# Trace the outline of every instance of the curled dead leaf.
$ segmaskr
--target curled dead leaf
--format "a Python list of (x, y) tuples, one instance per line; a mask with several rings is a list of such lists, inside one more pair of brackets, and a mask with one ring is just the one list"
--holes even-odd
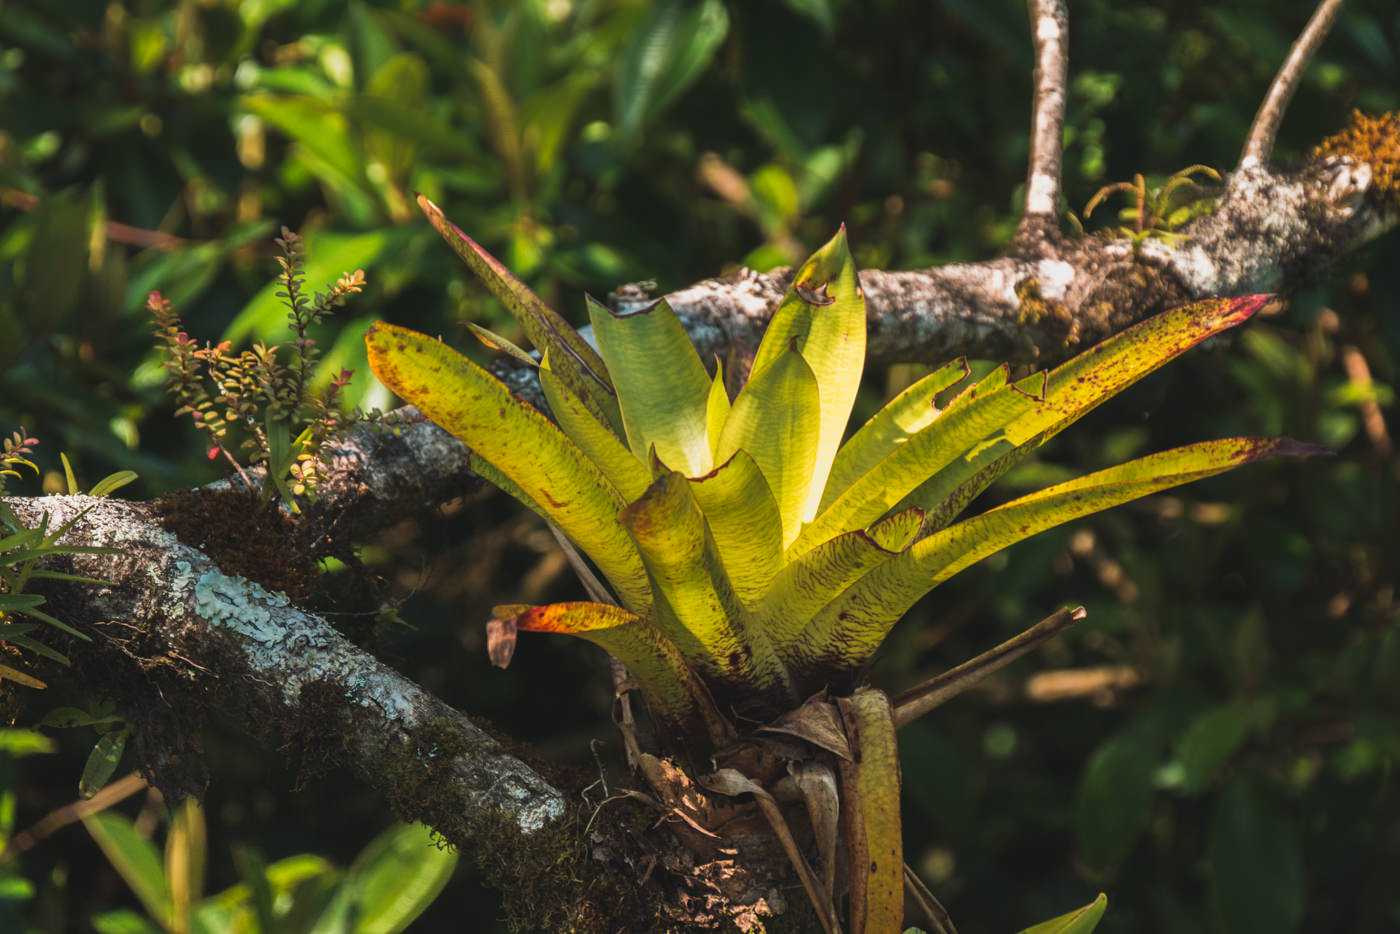
[(488, 655), (493, 666), (503, 669), (507, 668), (513, 657), (517, 636), (517, 631), (514, 617), (503, 619), (492, 618), (487, 624), (487, 645)]

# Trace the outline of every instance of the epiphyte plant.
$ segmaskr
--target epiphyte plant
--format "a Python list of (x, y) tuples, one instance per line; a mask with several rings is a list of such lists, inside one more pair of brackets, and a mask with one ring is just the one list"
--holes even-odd
[[(1190, 236), (1176, 232), (1190, 221), (1210, 213), (1216, 199), (1200, 196), (1201, 185), (1192, 177), (1200, 174), (1218, 185), (1222, 181), (1219, 173), (1209, 166), (1196, 164), (1174, 173), (1157, 188), (1149, 188), (1143, 174), (1135, 174), (1132, 182), (1121, 181), (1107, 185), (1097, 191), (1086, 205), (1084, 215), (1086, 221), (1096, 208), (1115, 192), (1122, 192), (1130, 198), (1130, 204), (1119, 212), (1118, 218), (1125, 224), (1111, 230), (1112, 234), (1129, 239), (1135, 254), (1145, 240), (1155, 237), (1171, 247)], [(1184, 192), (1188, 197), (1179, 197)]]
[(266, 467), (261, 486), (264, 504), (278, 498), (296, 513), (298, 497), (311, 496), (321, 479), (317, 453), (347, 432), (365, 413), (342, 413), (339, 395), (353, 373), (343, 368), (319, 388), (314, 385), (318, 354), (311, 330), (365, 287), (363, 270), (345, 274), (325, 291), (308, 295), (304, 273), (305, 253), (301, 237), (286, 227), (275, 241), (280, 251), (277, 295), (287, 308), (290, 351), (279, 355), (279, 347), (260, 344), (234, 355), (229, 341), (201, 346), (183, 330), (172, 304), (157, 292), (150, 293), (146, 304), (153, 318), (169, 393), (179, 405), (175, 416), (189, 415), (207, 439), (209, 458), (223, 456), (250, 490), (256, 487), (230, 449), (232, 426), (245, 436), (240, 446), (250, 453), (250, 461)]
[[(843, 229), (798, 269), (737, 393), (731, 396), (720, 361), (709, 373), (666, 301), (625, 315), (587, 300), (597, 350), (498, 262), (420, 197), (431, 223), (514, 315), (538, 352), (538, 360), (493, 334), (482, 337), (535, 366), (553, 421), (483, 369), (436, 339), (381, 322), (366, 335), (371, 368), (385, 385), (469, 446), (474, 469), (553, 524), (603, 575), (589, 587), (594, 601), (496, 608), (497, 620), (518, 630), (575, 634), (616, 655), (636, 679), (658, 726), (660, 749), (690, 768), (710, 762), (699, 783), (720, 795), (752, 795), (782, 842), (826, 931), (838, 930), (833, 883), (839, 865), (849, 866), (851, 931), (899, 930), (905, 886), (922, 889), (902, 867), (894, 728), (932, 707), (941, 691), (909, 691), (894, 700), (859, 682), (860, 674), (894, 624), (925, 592), (979, 560), (1053, 525), (1263, 458), (1318, 450), (1285, 438), (1228, 438), (1157, 453), (1028, 494), (969, 518), (957, 519), (973, 498), (1020, 460), (1094, 407), (1198, 343), (1251, 317), (1265, 296), (1210, 300), (1170, 310), (1123, 332), (1050, 371), (1013, 381), (1005, 365), (963, 389), (971, 371), (962, 359), (943, 365), (907, 389), (845, 438), (865, 359), (865, 306)], [(846, 816), (844, 861), (820, 831), (816, 871), (767, 800), (799, 761), (829, 775)], [(764, 746), (764, 732), (742, 727), (764, 722), (786, 742)], [(1048, 620), (1061, 628), (1083, 612), (1065, 610)]]

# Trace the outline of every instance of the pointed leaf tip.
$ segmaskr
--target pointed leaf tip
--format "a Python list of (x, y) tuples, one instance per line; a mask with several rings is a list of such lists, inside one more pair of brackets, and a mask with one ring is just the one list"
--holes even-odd
[(1327, 446), (1309, 442), (1303, 442), (1287, 437), (1277, 438), (1278, 444), (1271, 452), (1278, 456), (1336, 456), (1336, 452)]
[(1228, 317), (1234, 319), (1234, 323), (1239, 323), (1251, 317), (1275, 297), (1274, 293), (1259, 293), (1232, 298), (1226, 300), (1229, 307)]

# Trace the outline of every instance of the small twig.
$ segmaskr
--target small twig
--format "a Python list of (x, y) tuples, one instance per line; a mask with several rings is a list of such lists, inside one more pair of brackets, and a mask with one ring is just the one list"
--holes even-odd
[[(157, 230), (150, 230), (114, 221), (108, 221), (104, 223), (105, 237), (111, 241), (141, 248), (152, 248), (167, 251), (173, 251), (198, 244), (191, 240)], [(0, 189), (0, 204), (28, 212), (37, 208), (40, 200), (38, 196), (13, 188)]]
[(16, 835), (0, 855), (0, 865), (29, 850), (42, 841), (62, 829), (87, 817), (107, 809), (147, 787), (147, 780), (135, 771), (105, 786), (90, 798), (76, 801), (50, 812), (29, 828)]
[[(628, 767), (632, 769), (636, 767), (635, 719), (630, 703), (629, 692), (635, 688), (635, 683), (623, 664), (613, 656), (609, 655), (609, 666), (614, 692), (614, 697), (618, 705), (618, 724), (625, 738), (632, 741), (625, 743), (625, 755)], [(554, 538), (592, 600), (614, 606), (618, 604), (575, 546), (553, 523), (546, 523)]]
[(591, 599), (596, 602), (618, 607), (616, 601), (590, 567), (577, 548), (553, 523), (547, 523), (549, 529)]
[(1363, 395), (1359, 405), (1365, 431), (1378, 456), (1388, 459), (1393, 447), (1382, 410), (1372, 393), (1373, 381), (1366, 359), (1356, 346), (1344, 345), (1341, 349), (1341, 360), (1350, 384)]
[(1243, 148), (1239, 165), (1241, 169), (1262, 165), (1269, 159), (1282, 119), (1306, 68), (1335, 22), (1344, 0), (1322, 0), (1302, 32), (1295, 41), (1287, 57), (1280, 67), (1255, 117)]
[(1035, 52), (1034, 95), (1024, 213), (1017, 232), (1018, 239), (1041, 235), (1054, 230), (1059, 206), (1062, 171), (1062, 138), (1065, 115), (1068, 62), (1068, 15), (1065, 0), (1029, 0), (1032, 39)]
[(1038, 623), (1011, 639), (952, 669), (898, 695), (892, 700), (893, 712), (892, 717), (896, 729), (927, 713), (1059, 633), (1087, 615), (1083, 606), (1072, 609), (1064, 609)]
[(957, 930), (946, 909), (926, 886), (909, 865), (904, 863), (904, 880), (905, 890), (911, 900), (917, 904), (933, 926), (934, 934), (957, 934)]

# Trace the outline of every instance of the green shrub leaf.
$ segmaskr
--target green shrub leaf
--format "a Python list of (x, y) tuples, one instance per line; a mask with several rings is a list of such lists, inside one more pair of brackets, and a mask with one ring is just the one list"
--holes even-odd
[(1100, 745), (1088, 761), (1080, 782), (1075, 809), (1075, 831), (1081, 853), (1090, 865), (1101, 870), (1111, 869), (1125, 858), (1147, 826), (1150, 816), (1153, 793), (1153, 777), (1157, 767), (1157, 744), (1147, 733), (1139, 731), (1121, 734)]
[(457, 853), (434, 839), (431, 830), (420, 824), (401, 824), (380, 834), (360, 853), (348, 874), (347, 883), (359, 903), (352, 934), (397, 934), (407, 928), (432, 902), (447, 883), (457, 863)]
[(130, 820), (112, 811), (82, 817), (84, 825), (96, 841), (108, 860), (135, 894), (151, 917), (166, 925), (171, 917), (171, 897), (161, 865), (161, 858), (156, 848), (150, 841), (138, 834)]
[(1102, 892), (1092, 903), (1079, 909), (1024, 930), (1020, 934), (1091, 934), (1105, 913), (1107, 905), (1107, 897)]
[(1299, 929), (1303, 912), (1304, 876), (1302, 850), (1295, 824), (1281, 815), (1244, 779), (1234, 779), (1221, 790), (1213, 818), (1207, 853), (1209, 864), (1209, 892), (1220, 928), (1233, 934), (1291, 934)]

